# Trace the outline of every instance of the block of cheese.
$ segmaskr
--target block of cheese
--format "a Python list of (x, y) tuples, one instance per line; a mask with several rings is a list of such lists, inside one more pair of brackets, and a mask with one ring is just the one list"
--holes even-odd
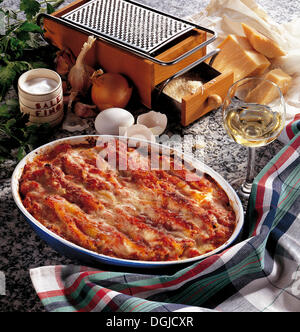
[(230, 34), (218, 47), (220, 51), (213, 64), (214, 68), (222, 73), (233, 72), (234, 74), (234, 81), (250, 76), (260, 75), (264, 73), (266, 69), (271, 65), (267, 58), (263, 55), (254, 50), (246, 37)]
[(273, 82), (278, 85), (281, 90), (283, 94), (286, 94), (290, 86), (292, 81), (292, 77), (284, 72), (282, 69), (278, 68), (270, 71), (263, 77)]
[[(256, 103), (263, 104), (267, 104), (279, 97), (278, 89), (274, 86), (267, 82), (261, 82), (249, 93), (245, 99), (246, 102)], [(286, 94), (293, 78), (281, 70), (282, 69), (277, 68), (270, 71), (264, 76), (264, 78), (275, 83), (281, 90), (282, 94)]]
[(280, 47), (277, 43), (260, 33), (253, 28), (243, 23), (242, 22), (242, 26), (245, 34), (251, 45), (255, 50), (264, 55), (268, 58), (274, 58), (285, 55), (285, 53)]

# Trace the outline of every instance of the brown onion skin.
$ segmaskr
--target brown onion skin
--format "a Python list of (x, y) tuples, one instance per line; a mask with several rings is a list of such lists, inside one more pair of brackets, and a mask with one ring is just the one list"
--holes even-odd
[(122, 108), (126, 107), (131, 97), (132, 93), (132, 87), (130, 87), (128, 81), (123, 75), (115, 73), (106, 73), (94, 78), (91, 91), (91, 97), (93, 102), (99, 110), (102, 110), (115, 107)]

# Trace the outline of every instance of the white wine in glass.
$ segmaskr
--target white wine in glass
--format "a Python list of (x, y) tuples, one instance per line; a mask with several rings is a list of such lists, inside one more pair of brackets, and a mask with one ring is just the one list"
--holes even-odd
[(267, 145), (272, 142), (280, 135), (285, 123), (285, 116), (286, 112), (284, 99), (280, 89), (275, 83), (261, 78), (245, 78), (234, 83), (230, 88), (223, 104), (223, 116), (225, 128), (227, 132), (237, 143), (248, 147), (248, 163), (246, 179), (237, 179), (235, 183), (241, 183), (240, 190), (240, 194), (245, 197), (249, 197), (254, 177), (255, 148)]

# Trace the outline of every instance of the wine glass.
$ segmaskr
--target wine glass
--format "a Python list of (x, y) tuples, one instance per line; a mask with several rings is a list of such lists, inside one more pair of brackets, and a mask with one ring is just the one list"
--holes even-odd
[(244, 78), (234, 83), (230, 88), (222, 106), (225, 129), (230, 137), (234, 139), (237, 143), (248, 147), (248, 162), (246, 179), (236, 179), (232, 185), (238, 185), (239, 189), (239, 194), (246, 199), (250, 196), (254, 176), (255, 156), (255, 148), (267, 145), (276, 139), (280, 134), (284, 126), (286, 111), (284, 98), (280, 89), (276, 84), (266, 79), (265, 78)]

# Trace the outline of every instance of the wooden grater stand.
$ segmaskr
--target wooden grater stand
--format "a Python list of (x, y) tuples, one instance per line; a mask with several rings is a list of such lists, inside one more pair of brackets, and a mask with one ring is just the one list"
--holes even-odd
[[(149, 108), (153, 108), (153, 94), (158, 86), (181, 71), (207, 59), (211, 55), (206, 53), (206, 46), (215, 39), (215, 35), (208, 40), (206, 35), (211, 34), (211, 30), (196, 26), (191, 28), (185, 33), (164, 44), (156, 53), (150, 54), (126, 45), (118, 41), (112, 40), (108, 37), (96, 34), (97, 40), (87, 56), (87, 63), (94, 68), (101, 68), (106, 72), (120, 73), (132, 80), (138, 92), (141, 103)], [(87, 35), (95, 35), (92, 30), (88, 30), (64, 19), (68, 17), (75, 17), (76, 11), (87, 8), (91, 2), (86, 0), (77, 0), (72, 3), (50, 15), (42, 15), (43, 20), (44, 36), (46, 40), (60, 49), (70, 49), (76, 57), (79, 53), (83, 44), (87, 39)], [(181, 104), (177, 108), (181, 114), (181, 125), (186, 126), (221, 104), (229, 87), (233, 82), (233, 74), (224, 74), (216, 72), (215, 77), (204, 85), (202, 90), (194, 95), (184, 97)], [(118, 1), (129, 5), (142, 11), (150, 11), (150, 15), (158, 15), (160, 20), (160, 12), (152, 14), (152, 8), (143, 7), (131, 1), (121, 0), (110, 0), (119, 4)], [(176, 18), (167, 16), (166, 19), (176, 26)], [(162, 14), (163, 19), (166, 14)]]

